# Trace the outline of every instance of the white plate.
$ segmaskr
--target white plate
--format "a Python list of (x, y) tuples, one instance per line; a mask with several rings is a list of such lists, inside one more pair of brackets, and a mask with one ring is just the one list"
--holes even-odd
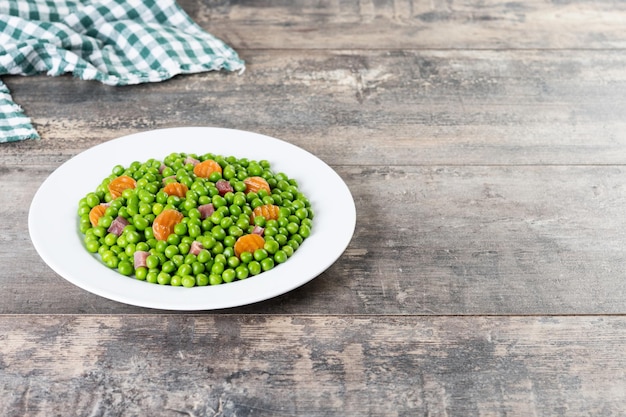
[[(44, 261), (59, 275), (82, 289), (118, 302), (144, 307), (172, 310), (205, 310), (234, 307), (261, 301), (283, 294), (308, 282), (330, 267), (342, 254), (352, 238), (356, 220), (355, 205), (349, 189), (339, 176), (325, 163), (305, 150), (278, 139), (254, 133), (228, 129), (201, 127), (185, 127), (144, 132), (123, 137), (103, 143), (81, 153), (64, 163), (45, 180), (33, 198), (29, 214), (29, 230), (34, 246)], [(226, 156), (270, 161), (273, 172), (282, 172), (297, 180), (301, 191), (309, 198), (315, 215), (311, 234), (288, 261), (256, 276), (240, 281), (214, 286), (189, 288), (165, 286), (145, 282), (124, 276), (106, 267), (84, 248), (77, 220), (77, 205), (79, 200), (97, 187), (116, 164), (127, 166), (134, 161), (143, 162), (151, 158), (161, 159), (173, 152), (180, 152), (201, 154), (209, 152)]]

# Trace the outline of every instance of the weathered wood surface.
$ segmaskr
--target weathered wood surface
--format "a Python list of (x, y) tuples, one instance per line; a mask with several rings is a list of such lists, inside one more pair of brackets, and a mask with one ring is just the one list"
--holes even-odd
[(593, 2), (581, 0), (544, 2), (540, 0), (517, 2), (492, 0), (484, 1), (467, 1), (434, 0), (428, 1), (406, 0), (381, 1), (375, 0), (345, 1), (341, 0), (309, 1), (305, 0), (263, 1), (258, 0), (206, 2), (185, 0), (180, 3), (196, 21), (232, 44), (251, 49), (318, 49), (331, 48), (354, 49), (534, 49), (626, 48), (626, 33), (623, 26), (626, 4), (620, 1), (608, 0)]
[(22, 165), (29, 162), (56, 166), (78, 152), (103, 141), (142, 130), (183, 125), (210, 125), (255, 131), (281, 138), (313, 152), (332, 166), (345, 165), (417, 165), (626, 164), (626, 72), (626, 58), (622, 52), (604, 51), (406, 51), (389, 53), (384, 51), (293, 51), (247, 52), (248, 68), (243, 75), (213, 73), (179, 77), (164, 83), (124, 87), (108, 87), (95, 82), (79, 82), (69, 77), (3, 77), (17, 102), (23, 105), (44, 137), (42, 141), (3, 146), (0, 150), (6, 164)]
[[(522, 2), (472, 1), (184, 1), (180, 3), (201, 26), (230, 43), (248, 63), (244, 75), (213, 73), (177, 77), (164, 83), (116, 88), (65, 77), (2, 77), (42, 135), (42, 140), (0, 145), (0, 285), (0, 416), (83, 415), (151, 415), (236, 416), (249, 415), (614, 416), (626, 414), (625, 347), (626, 173), (626, 3), (613, 1)], [(184, 125), (220, 126), (254, 131), (278, 137), (310, 151), (331, 165), (351, 188), (357, 208), (357, 225), (353, 241), (338, 262), (309, 284), (277, 298), (249, 306), (201, 314), (167, 313), (120, 304), (88, 293), (66, 282), (41, 261), (28, 238), (28, 205), (41, 182), (64, 161), (95, 144), (137, 131)]]
[[(621, 166), (446, 166), (341, 167), (337, 170), (352, 190), (358, 214), (355, 237), (340, 261), (312, 282), (292, 293), (244, 310), (251, 312), (286, 312), (294, 314), (526, 314), (625, 313), (626, 290), (621, 276), (626, 254), (626, 219), (623, 215), (626, 204), (626, 170)], [(25, 226), (9, 228), (2, 237), (0, 260), (7, 268), (0, 306), (1, 313), (54, 313), (136, 311), (150, 311), (127, 307), (90, 295), (66, 282), (45, 266), (32, 247), (25, 227), (29, 200), (33, 191), (48, 173), (44, 171), (20, 183), (22, 191), (15, 187), (15, 196), (0, 213)], [(13, 168), (2, 175), (2, 184), (22, 173)]]
[(547, 416), (618, 415), (626, 399), (624, 368), (626, 364), (626, 321), (621, 317), (453, 317), (275, 316), (221, 315), (199, 316), (85, 316), (0, 316), (0, 370), (2, 374), (0, 414), (48, 417), (52, 415), (102, 416), (135, 415), (181, 416), (408, 416), (425, 415), (448, 416)]
[[(307, 314), (319, 311), (406, 314), (555, 314), (624, 312), (624, 286), (618, 274), (624, 261), (624, 165), (626, 156), (626, 72), (626, 59), (612, 51), (570, 52), (430, 52), (393, 55), (377, 52), (344, 56), (326, 51), (313, 54), (275, 53), (252, 60), (244, 76), (205, 74), (178, 78), (165, 83), (117, 89), (67, 78), (13, 77), (6, 79), (18, 102), (24, 102), (45, 139), (3, 146), (3, 214), (24, 226), (6, 232), (0, 254), (5, 260), (10, 291), (1, 294), (0, 312), (98, 312), (130, 309), (90, 295), (64, 282), (45, 266), (33, 250), (25, 229), (28, 206), (37, 187), (58, 165), (84, 149), (117, 136), (151, 128), (205, 124), (253, 130), (283, 138), (314, 153), (337, 169), (355, 195), (358, 215), (355, 239), (340, 262), (309, 286), (262, 307)], [(362, 75), (373, 87), (357, 87), (357, 79)], [(54, 305), (48, 299), (57, 287), (62, 288)], [(250, 97), (263, 97), (264, 105)]]

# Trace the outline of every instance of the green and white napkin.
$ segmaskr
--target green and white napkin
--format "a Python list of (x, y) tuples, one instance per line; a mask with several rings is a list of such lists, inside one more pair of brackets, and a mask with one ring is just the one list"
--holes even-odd
[[(82, 1), (62, 0), (1, 0), (0, 5), (0, 75), (13, 74), (27, 75), (44, 74), (55, 76), (70, 73), (83, 80), (96, 80), (108, 85), (125, 85), (166, 80), (176, 75), (216, 70), (242, 71), (245, 64), (233, 49), (195, 24), (174, 0), (86, 0)], [(30, 120), (13, 100), (7, 86), (0, 80), (0, 142), (8, 142), (39, 137)]]

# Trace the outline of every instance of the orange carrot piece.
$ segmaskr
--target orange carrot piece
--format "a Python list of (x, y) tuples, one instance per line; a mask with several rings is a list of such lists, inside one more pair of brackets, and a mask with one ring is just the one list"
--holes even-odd
[(234, 246), (234, 251), (236, 256), (239, 257), (241, 253), (246, 252), (252, 253), (256, 250), (264, 247), (265, 241), (263, 237), (257, 234), (248, 234), (239, 237), (236, 242)]
[(204, 178), (208, 178), (213, 172), (217, 172), (222, 173), (222, 167), (216, 161), (209, 159), (201, 162), (195, 165), (193, 170), (194, 174), (198, 177)]
[(249, 177), (244, 180), (244, 184), (246, 185), (246, 193), (253, 192), (257, 192), (262, 189), (265, 189), (268, 193), (272, 193), (270, 187), (267, 181), (262, 177), (256, 176), (252, 176), (254, 177)]
[(181, 222), (183, 218), (183, 214), (175, 210), (171, 209), (167, 209), (162, 211), (159, 215), (157, 215), (153, 222), (153, 226), (152, 226), (154, 237), (158, 240), (166, 240), (169, 235), (173, 233), (176, 225)]
[(257, 206), (253, 211), (251, 215), (251, 223), (253, 223), (256, 216), (263, 216), (267, 220), (277, 220), (279, 215), (280, 210), (278, 206), (270, 204), (265, 205)]
[(176, 182), (171, 182), (166, 185), (163, 189), (163, 190), (166, 194), (170, 196), (173, 195), (183, 198), (185, 197), (187, 192), (188, 192), (188, 187), (184, 184)]
[(112, 199), (115, 199), (121, 196), (123, 191), (126, 189), (134, 189), (136, 186), (136, 181), (132, 178), (126, 175), (122, 175), (112, 180), (108, 185), (108, 189)]
[(107, 207), (103, 204), (98, 204), (91, 209), (89, 213), (89, 220), (93, 227), (97, 227), (99, 219), (103, 216), (105, 212)]

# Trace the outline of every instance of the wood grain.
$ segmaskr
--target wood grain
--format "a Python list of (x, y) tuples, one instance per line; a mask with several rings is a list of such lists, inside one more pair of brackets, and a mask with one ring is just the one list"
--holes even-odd
[(443, 317), (431, 318), (399, 317), (247, 316), (243, 315), (59, 316), (7, 316), (0, 316), (0, 398), (0, 414), (39, 416), (62, 415), (70, 408), (73, 415), (256, 416), (297, 415), (315, 416), (502, 415), (514, 416), (603, 414), (621, 408), (626, 398), (625, 360), (626, 322), (619, 317)]
[[(626, 3), (612, 0), (525, 1), (301, 0), (180, 0), (180, 4), (200, 26), (231, 44), (247, 62), (245, 74), (208, 73), (176, 77), (166, 82), (118, 88), (64, 77), (3, 77), (15, 99), (32, 119), (43, 139), (0, 145), (0, 387), (0, 415), (29, 417), (67, 415), (94, 416), (148, 415), (169, 416), (618, 416), (626, 413), (626, 302), (623, 272), (626, 259), (626, 71)], [(28, 206), (38, 187), (53, 170), (79, 152), (116, 137), (150, 129), (189, 125), (226, 127), (254, 131), (283, 139), (315, 154), (334, 168), (350, 187), (358, 210), (354, 239), (338, 261), (313, 281), (287, 294), (260, 303), (227, 310), (191, 313), (163, 312), (117, 303), (81, 290), (58, 276), (39, 258), (28, 236)]]
[[(303, 314), (325, 313), (340, 314), (523, 314), (624, 313), (626, 293), (619, 273), (625, 260), (626, 222), (622, 214), (626, 201), (626, 171), (620, 166), (506, 166), (500, 167), (448, 166), (438, 167), (338, 167), (338, 171), (352, 190), (358, 213), (355, 235), (346, 252), (332, 268), (308, 285), (275, 301), (250, 307), (245, 311), (254, 312), (270, 311)], [(11, 218), (23, 227), (8, 229), (0, 246), (0, 263), (7, 265), (5, 283), (12, 292), (0, 292), (0, 313), (52, 313), (105, 312), (122, 307), (88, 295), (60, 280), (38, 257), (31, 245), (26, 230), (27, 209), (31, 192), (47, 173), (42, 174), (11, 190), (15, 197), (0, 209), (0, 215)], [(7, 171), (4, 178), (19, 176), (19, 171)], [(50, 294), (54, 294), (54, 302), (51, 306)]]
[(349, 163), (356, 165), (417, 165), (626, 164), (626, 77), (622, 69), (626, 66), (624, 53), (611, 51), (430, 51), (392, 53), (381, 51), (346, 52), (342, 51), (297, 52), (251, 52), (247, 70), (243, 75), (211, 73), (180, 77), (164, 83), (116, 88), (65, 77), (4, 77), (17, 102), (23, 105), (43, 137), (43, 141), (12, 144), (0, 148), (5, 164), (23, 164), (25, 151), (34, 163), (60, 163), (80, 151), (103, 141), (138, 131), (184, 125), (216, 126), (255, 131), (284, 139), (314, 153), (332, 166)]
[(380, 49), (576, 49), (583, 48), (604, 49), (608, 48), (621, 49), (626, 46), (626, 34), (623, 29), (626, 7), (623, 2), (611, 0), (592, 2), (581, 0), (546, 2), (538, 0), (515, 2), (497, 0), (479, 1), (466, 0), (453, 2), (444, 0), (423, 1), (407, 0), (380, 1), (368, 0), (353, 1), (333, 0), (310, 2), (305, 0), (291, 1), (236, 1), (202, 2), (186, 0), (180, 4), (201, 26), (230, 43), (244, 49)]

